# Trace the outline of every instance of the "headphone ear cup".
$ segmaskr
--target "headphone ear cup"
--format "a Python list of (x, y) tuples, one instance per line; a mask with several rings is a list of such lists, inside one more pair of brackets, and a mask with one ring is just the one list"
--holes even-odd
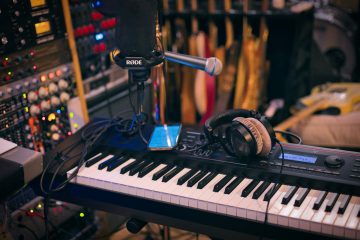
[(252, 123), (256, 128), (258, 133), (260, 134), (262, 147), (261, 146), (261, 151), (257, 154), (260, 156), (266, 156), (270, 153), (272, 146), (272, 141), (270, 136), (269, 133), (264, 125), (258, 120), (254, 118), (248, 118), (248, 120), (252, 122)]
[(232, 146), (231, 139), (231, 134), (232, 128), (231, 126), (227, 126), (225, 129), (225, 132), (220, 142), (223, 148), (228, 154), (236, 157), (234, 150)]
[(242, 159), (247, 158), (256, 154), (256, 149), (255, 142), (252, 135), (248, 129), (241, 124), (236, 122), (234, 122), (231, 128), (230, 139), (231, 144), (235, 155), (239, 158)]

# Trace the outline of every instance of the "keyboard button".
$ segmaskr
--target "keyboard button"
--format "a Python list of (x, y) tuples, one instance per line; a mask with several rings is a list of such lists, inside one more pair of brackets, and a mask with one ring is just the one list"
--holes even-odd
[(215, 192), (219, 192), (233, 177), (232, 175), (227, 175), (221, 179), (214, 187), (213, 191)]
[(351, 196), (349, 195), (344, 195), (344, 197), (339, 207), (338, 212), (340, 214), (344, 214), (344, 213), (350, 202), (351, 198)]
[(152, 163), (153, 163), (152, 161), (148, 160), (145, 159), (145, 160), (132, 169), (130, 170), (129, 175), (132, 176), (136, 175), (139, 172), (147, 166), (151, 164)]
[(305, 188), (301, 189), (301, 190), (298, 196), (295, 201), (294, 206), (296, 207), (300, 207), (303, 202), (310, 191), (310, 189), (308, 188)]
[(315, 210), (319, 210), (322, 204), (328, 193), (329, 192), (322, 191), (317, 198), (313, 206), (314, 211)]
[(154, 162), (141, 170), (138, 175), (139, 178), (142, 178), (152, 171), (160, 165), (160, 162), (158, 161), (156, 162)]
[(275, 184), (275, 186), (269, 189), (269, 191), (265, 194), (264, 199), (264, 201), (269, 201), (279, 189), (282, 185), (280, 184)]
[(165, 167), (153, 175), (152, 180), (156, 181), (157, 180), (167, 173), (169, 171), (174, 167), (171, 163), (170, 165), (165, 166)]
[(125, 174), (133, 168), (135, 167), (143, 161), (141, 159), (137, 159), (139, 160), (136, 160), (123, 167), (120, 171), (120, 174)]
[(202, 189), (212, 180), (218, 175), (217, 173), (213, 172), (214, 173), (209, 173), (204, 179), (200, 181), (197, 187), (198, 189)]
[(225, 189), (225, 193), (224, 191), (225, 194), (230, 194), (244, 179), (243, 177), (239, 177), (235, 178)]
[(184, 184), (187, 181), (196, 174), (199, 170), (196, 169), (192, 169), (189, 171), (184, 175), (178, 179), (177, 184), (180, 185)]
[(167, 182), (174, 177), (185, 168), (181, 167), (183, 166), (177, 166), (177, 167), (171, 170), (171, 171), (164, 175), (163, 180), (162, 178), (162, 182)]
[(289, 203), (290, 202), (292, 198), (295, 194), (299, 188), (300, 187), (292, 186), (289, 190), (285, 195), (283, 199), (282, 200), (282, 204), (286, 204), (285, 205)]
[(201, 180), (208, 172), (209, 171), (204, 170), (198, 173), (198, 174), (194, 176), (187, 182), (187, 186), (190, 187), (194, 186), (197, 182)]
[(331, 196), (332, 197), (330, 197), (325, 209), (326, 212), (331, 212), (335, 205), (340, 195), (341, 194), (336, 193), (332, 193)]
[(254, 199), (258, 199), (268, 187), (270, 184), (270, 182), (263, 182), (256, 190), (253, 195), (252, 198)]

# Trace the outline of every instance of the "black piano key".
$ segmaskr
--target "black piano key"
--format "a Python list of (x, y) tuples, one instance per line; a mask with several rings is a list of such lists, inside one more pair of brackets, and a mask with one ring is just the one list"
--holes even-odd
[(357, 217), (360, 217), (360, 209), (357, 215)]
[(106, 155), (102, 154), (90, 160), (86, 161), (85, 166), (86, 167), (90, 167), (97, 163), (98, 162), (102, 159), (106, 157)]
[(144, 168), (139, 172), (138, 177), (141, 178), (145, 176), (152, 171), (161, 164), (159, 163), (161, 162), (153, 162), (153, 163), (149, 165)]
[(111, 172), (112, 171), (122, 164), (129, 160), (129, 155), (124, 155), (126, 156), (123, 156), (119, 158), (116, 161), (112, 162), (109, 166), (108, 164), (107, 171)]
[(282, 200), (282, 204), (288, 204), (291, 200), (293, 196), (294, 196), (297, 191), (299, 187), (293, 186), (292, 186), (285, 195)]
[(226, 194), (230, 194), (244, 179), (243, 177), (238, 177), (234, 179), (225, 189), (224, 193)]
[(322, 191), (317, 198), (313, 206), (314, 211), (315, 210), (319, 210), (326, 197), (328, 193), (329, 192)]
[(153, 175), (152, 180), (156, 181), (157, 180), (167, 173), (169, 171), (174, 167), (171, 163), (170, 165), (167, 165), (163, 168), (157, 172)]
[(304, 189), (303, 188), (295, 200), (294, 205), (296, 207), (300, 207), (303, 202), (310, 191), (310, 189), (308, 188)]
[(325, 212), (331, 212), (335, 205), (340, 195), (339, 193), (334, 193), (334, 195), (333, 193), (331, 197), (330, 197), (325, 209)]
[(125, 166), (120, 170), (120, 174), (125, 174), (133, 168), (135, 167), (143, 161), (142, 159), (137, 159), (139, 160), (136, 160)]
[(252, 180), (244, 189), (241, 194), (242, 197), (247, 197), (251, 192), (259, 183), (261, 181), (257, 180)]
[(187, 187), (192, 187), (204, 177), (204, 176), (209, 172), (204, 170), (200, 172), (191, 178), (187, 183)]
[(275, 186), (271, 187), (267, 193), (266, 193), (264, 197), (264, 201), (268, 201), (272, 198), (282, 185), (280, 184), (275, 184)]
[(129, 175), (132, 176), (133, 176), (139, 172), (147, 166), (151, 164), (153, 162), (149, 160), (145, 160), (138, 165), (132, 169), (130, 170)]
[(349, 195), (344, 195), (344, 197), (339, 207), (338, 212), (340, 214), (344, 214), (351, 199), (351, 196)]
[(116, 161), (119, 157), (120, 156), (114, 156), (105, 161), (99, 164), (98, 169), (99, 170), (101, 170), (107, 167)]
[(252, 199), (258, 199), (261, 195), (267, 188), (270, 184), (270, 182), (263, 182), (255, 191), (253, 194)]
[(178, 179), (177, 184), (177, 185), (181, 185), (185, 183), (188, 180), (199, 171), (196, 169), (192, 169), (189, 171), (184, 175)]
[(213, 191), (215, 192), (219, 192), (233, 177), (232, 175), (227, 175), (221, 179), (214, 187)]
[(167, 182), (174, 177), (185, 168), (181, 166), (177, 166), (177, 167), (171, 170), (171, 171), (164, 175), (163, 180), (162, 178), (162, 182)]
[(198, 189), (202, 189), (211, 181), (216, 177), (218, 173), (212, 172), (214, 173), (209, 173), (206, 177), (199, 182), (197, 187)]

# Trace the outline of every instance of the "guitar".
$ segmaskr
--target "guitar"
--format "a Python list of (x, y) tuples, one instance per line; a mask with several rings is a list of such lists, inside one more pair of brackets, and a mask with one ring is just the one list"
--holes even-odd
[(302, 109), (297, 111), (294, 115), (284, 121), (275, 127), (275, 130), (285, 131), (295, 125), (302, 120), (310, 116), (315, 113), (315, 112), (332, 108), (338, 109), (339, 114), (346, 114), (353, 111), (355, 104), (360, 103), (360, 83), (332, 83), (318, 86), (313, 89), (310, 96), (305, 97), (300, 99), (297, 105), (297, 109)]
[[(266, 59), (266, 50), (269, 32), (264, 15), (260, 21), (259, 39), (252, 34), (252, 28), (248, 23), (246, 17), (244, 17), (243, 38), (243, 59), (241, 59), (239, 69), (245, 69), (245, 76), (239, 77), (238, 79), (234, 106), (246, 109), (257, 109), (264, 100), (265, 96), (267, 73), (269, 68), (269, 64)], [(262, 0), (261, 9), (264, 12), (268, 10), (269, 6), (268, 0)], [(244, 15), (249, 11), (249, 0), (244, 0)]]
[[(194, 94), (193, 90), (194, 88), (194, 84), (195, 70), (187, 67), (182, 67), (183, 79), (182, 78), (181, 101), (181, 120), (183, 124), (196, 124), (196, 112)], [(192, 33), (188, 40), (188, 51), (190, 55), (196, 56), (197, 54), (196, 38), (198, 31), (197, 24), (198, 26), (197, 20), (193, 16), (192, 21)], [(196, 10), (197, 6), (194, 5), (193, 0), (191, 3), (191, 11)], [(180, 4), (180, 11), (183, 11), (185, 9), (181, 9), (182, 6)]]
[[(226, 47), (225, 69), (218, 84), (218, 96), (215, 108), (215, 113), (219, 113), (225, 111), (228, 107), (233, 89), (234, 83), (236, 78), (237, 66), (238, 58), (240, 50), (240, 43), (234, 40), (234, 33), (233, 24), (229, 16), (225, 17), (226, 38), (225, 49)], [(232, 10), (231, 0), (225, 0), (224, 5), (224, 10), (228, 13)]]

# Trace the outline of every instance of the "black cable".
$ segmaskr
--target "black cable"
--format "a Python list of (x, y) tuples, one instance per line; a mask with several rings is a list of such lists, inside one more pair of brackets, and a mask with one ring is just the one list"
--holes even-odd
[(302, 140), (301, 137), (293, 133), (287, 131), (275, 130), (274, 131), (275, 133), (284, 134), (282, 135), (287, 135), (296, 139), (297, 140), (298, 140), (297, 144), (302, 144)]
[(44, 217), (45, 233), (45, 239), (48, 240), (49, 240), (49, 233), (48, 220), (49, 222), (48, 217), (49, 197), (47, 196), (45, 196), (44, 201)]

